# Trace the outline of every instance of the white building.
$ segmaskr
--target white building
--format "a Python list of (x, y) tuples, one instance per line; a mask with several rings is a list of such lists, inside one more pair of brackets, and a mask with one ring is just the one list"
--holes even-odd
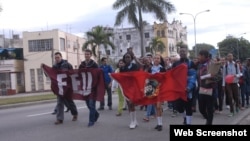
[[(179, 21), (173, 20), (172, 24), (167, 22), (159, 23), (159, 24), (155, 22), (153, 25), (145, 25), (144, 30), (144, 36), (143, 40), (145, 49), (144, 49), (146, 53), (149, 52), (148, 48), (150, 45), (151, 40), (156, 37), (160, 37), (160, 38), (166, 47), (166, 49), (164, 53), (162, 53), (163, 56), (167, 56), (172, 57), (178, 55), (178, 51), (177, 44), (181, 42), (185, 44), (187, 44), (187, 28), (183, 26), (181, 22)], [(123, 55), (127, 52), (127, 47), (132, 47), (134, 52), (137, 57), (141, 57), (140, 41), (140, 37), (138, 29), (133, 27), (134, 28), (114, 28), (113, 33), (114, 35), (112, 40), (116, 48), (116, 49), (111, 51), (111, 53), (109, 57), (116, 61), (118, 61), (118, 59), (121, 59)]]
[(46, 78), (40, 66), (43, 63), (51, 67), (54, 63), (54, 53), (58, 51), (62, 53), (63, 59), (67, 60), (71, 63), (74, 68), (77, 68), (84, 59), (84, 55), (82, 50), (82, 46), (85, 41), (85, 39), (72, 34), (61, 31), (55, 29), (53, 30), (44, 31), (28, 32), (23, 32), (23, 49), (25, 61), (24, 63), (25, 81), (25, 86), (26, 92), (37, 91), (50, 90), (50, 79)]
[[(123, 55), (127, 52), (127, 48), (132, 47), (134, 52), (135, 56), (140, 57), (141, 57), (140, 41), (140, 37), (139, 32), (137, 28), (114, 28), (113, 32), (114, 36), (113, 38), (113, 42), (116, 48), (117, 49), (113, 50), (110, 56), (110, 58), (114, 58), (117, 62), (117, 60), (122, 58)], [(144, 37), (143, 39), (145, 49), (147, 47), (148, 47), (150, 42), (154, 36), (154, 30), (152, 25), (146, 25), (144, 28)]]

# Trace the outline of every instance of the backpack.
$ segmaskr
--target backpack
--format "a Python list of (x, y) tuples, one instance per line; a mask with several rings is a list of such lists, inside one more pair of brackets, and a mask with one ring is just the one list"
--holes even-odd
[[(234, 66), (235, 64), (236, 74), (238, 74), (237, 64), (235, 62)], [(226, 64), (225, 66), (226, 72), (226, 76), (228, 73), (228, 69), (227, 71), (228, 64)]]

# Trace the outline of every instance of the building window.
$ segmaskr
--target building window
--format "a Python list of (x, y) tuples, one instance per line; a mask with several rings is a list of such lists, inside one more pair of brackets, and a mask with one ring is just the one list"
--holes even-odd
[(70, 40), (67, 40), (67, 48), (70, 48)]
[(163, 29), (161, 32), (161, 37), (165, 37), (165, 31)]
[(119, 36), (120, 41), (122, 38), (122, 36)]
[(106, 55), (110, 55), (110, 50), (106, 50)]
[[(0, 86), (0, 88), (5, 89), (3, 88), (7, 89), (10, 89), (11, 84), (11, 80), (10, 73), (0, 73), (0, 84), (1, 88)], [(3, 87), (1, 86), (5, 86), (6, 87)]]
[(145, 38), (150, 38), (150, 36), (149, 32), (145, 33), (144, 32)]
[(131, 40), (131, 35), (126, 35), (126, 40)]
[(31, 91), (35, 91), (36, 89), (35, 75), (35, 70), (34, 69), (30, 69), (30, 77), (31, 81), (30, 79), (31, 84), (30, 82), (31, 86)]
[(16, 74), (17, 80), (17, 85), (20, 86), (24, 86), (24, 76), (23, 72), (19, 72)]
[(65, 39), (64, 38), (60, 38), (60, 51), (65, 51)]
[(53, 39), (43, 39), (41, 40), (29, 40), (28, 43), (29, 52), (36, 52), (47, 51), (51, 51), (53, 48)]
[(160, 32), (161, 31), (157, 30), (157, 37), (160, 37)]
[(37, 69), (37, 74), (38, 86), (38, 90), (44, 90), (44, 84), (43, 73), (42, 69), (38, 68), (40, 69)]
[(49, 76), (46, 76), (46, 82), (47, 84), (51, 83), (51, 80)]

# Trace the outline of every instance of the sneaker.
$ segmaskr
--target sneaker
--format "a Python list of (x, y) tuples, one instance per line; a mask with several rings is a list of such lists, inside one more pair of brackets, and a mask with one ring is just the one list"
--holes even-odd
[(109, 106), (109, 110), (112, 110), (112, 108), (113, 107)]
[(155, 115), (151, 115), (150, 118), (153, 119), (157, 118), (157, 116)]
[(98, 110), (101, 111), (99, 110), (104, 110), (104, 107), (99, 107)]
[(58, 120), (53, 124), (58, 125), (63, 123), (63, 120)]
[(228, 117), (230, 117), (234, 116), (234, 113), (230, 113), (229, 115), (228, 113)]
[(117, 113), (116, 116), (121, 116), (122, 114), (121, 113)]
[(128, 109), (125, 107), (121, 110), (125, 110), (124, 111)]
[(221, 112), (219, 110), (215, 110), (214, 113), (215, 114), (219, 114)]
[(129, 126), (130, 129), (135, 129), (137, 125), (135, 122), (131, 122)]
[(89, 122), (88, 125), (88, 127), (92, 127), (94, 124), (94, 122)]
[(228, 105), (227, 104), (226, 109), (230, 109), (230, 106)]
[(77, 121), (77, 115), (74, 115), (72, 119), (72, 121)]
[(177, 115), (177, 111), (173, 111), (172, 115), (170, 116), (172, 117), (176, 117)]
[(162, 131), (162, 125), (158, 125), (158, 126), (157, 130), (160, 131)]
[(148, 122), (149, 120), (149, 118), (148, 117), (145, 117), (144, 116), (143, 121)]
[(157, 125), (154, 129), (158, 130), (159, 132), (159, 128), (162, 128), (162, 125)]
[(58, 112), (55, 111), (50, 114), (54, 115)]
[(239, 108), (237, 106), (236, 111), (237, 114), (239, 112)]
[(98, 119), (100, 114), (98, 113), (97, 112), (95, 119), (95, 121), (96, 123)]

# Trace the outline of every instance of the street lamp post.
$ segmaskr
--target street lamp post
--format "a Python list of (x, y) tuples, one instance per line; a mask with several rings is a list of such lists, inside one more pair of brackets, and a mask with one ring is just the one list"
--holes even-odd
[(194, 45), (195, 49), (195, 57), (197, 57), (197, 53), (196, 40), (196, 17), (200, 14), (205, 12), (209, 12), (211, 10), (206, 10), (199, 12), (194, 15), (189, 13), (178, 13), (181, 15), (185, 15), (183, 14), (192, 16), (194, 23), (194, 33), (195, 43), (195, 47)]
[[(239, 38), (237, 38), (237, 55), (238, 53), (237, 57), (238, 55), (238, 61), (240, 59), (240, 55), (239, 42)], [(247, 33), (242, 33), (237, 36), (239, 36)]]

